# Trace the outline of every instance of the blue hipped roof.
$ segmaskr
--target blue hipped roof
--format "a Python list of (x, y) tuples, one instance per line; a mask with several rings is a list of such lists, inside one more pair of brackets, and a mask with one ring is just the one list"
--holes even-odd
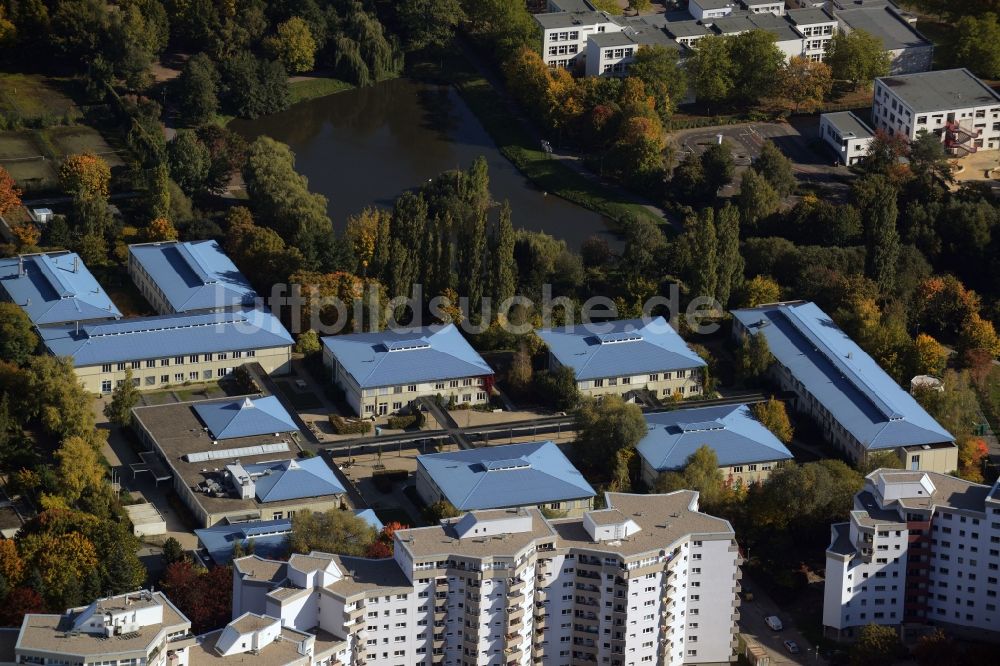
[(67, 252), (29, 255), (0, 260), (0, 285), (9, 300), (22, 308), (36, 326), (42, 326), (70, 322), (121, 318), (121, 313), (76, 254)]
[(361, 510), (355, 510), (355, 515), (377, 531), (380, 531), (385, 527), (377, 516), (374, 510), (370, 509), (363, 509)]
[(706, 366), (705, 362), (689, 347), (662, 316), (647, 322), (639, 319), (576, 325), (569, 327), (537, 330), (538, 334), (561, 365), (572, 367), (578, 380), (584, 380), (678, 370)]
[(828, 315), (811, 302), (770, 305), (731, 313), (753, 334), (764, 334), (772, 354), (834, 418), (844, 428), (867, 449), (885, 449), (911, 445), (934, 444), (954, 441), (954, 437), (938, 423), (865, 352), (838, 327)]
[(161, 290), (166, 300), (175, 312), (246, 306), (254, 305), (256, 293), (242, 274), (214, 240), (194, 242), (171, 242), (134, 245), (129, 247), (131, 260), (142, 266), (151, 279)]
[(315, 457), (301, 460), (286, 460), (243, 465), (245, 470), (254, 478), (257, 500), (261, 502), (270, 502), (322, 496), (343, 494), (345, 490), (332, 471), (322, 458)]
[(169, 357), (181, 355), (283, 347), (293, 345), (293, 340), (277, 318), (268, 312), (260, 310), (242, 310), (230, 312), (170, 315), (129, 319), (116, 322), (80, 324), (78, 331), (76, 325), (68, 324), (38, 329), (43, 341), (53, 355), (73, 357), (74, 366), (79, 367), (126, 361)]
[(767, 428), (754, 418), (746, 405), (728, 405), (677, 410), (645, 415), (648, 431), (637, 445), (637, 451), (652, 468), (658, 471), (676, 470), (684, 467), (688, 457), (704, 444), (715, 450), (720, 466), (726, 466), (793, 459), (792, 454)]
[(531, 505), (591, 497), (595, 494), (594, 490), (555, 444), (549, 441), (479, 448), (419, 456), (418, 461), (451, 504), (463, 511)]
[(197, 403), (193, 408), (204, 424), (208, 427), (213, 439), (218, 440), (295, 431), (299, 430), (292, 418), (274, 395), (252, 399), (248, 397), (235, 401)]
[(493, 375), (493, 371), (465, 339), (453, 324), (440, 327), (428, 327), (405, 331), (385, 331), (324, 337), (323, 344), (361, 388), (367, 388), (459, 378)]

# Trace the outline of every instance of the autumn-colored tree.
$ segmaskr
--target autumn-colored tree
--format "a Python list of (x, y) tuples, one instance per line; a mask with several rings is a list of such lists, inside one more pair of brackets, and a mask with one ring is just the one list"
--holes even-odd
[(14, 179), (5, 168), (0, 167), (0, 215), (4, 215), (11, 209), (21, 205), (21, 190), (17, 188)]
[(780, 81), (778, 87), (779, 94), (793, 104), (793, 109), (797, 114), (800, 110), (812, 111), (822, 102), (832, 89), (832, 74), (829, 66), (822, 62), (815, 62), (804, 56), (793, 56), (781, 70)]
[(104, 159), (91, 153), (71, 155), (64, 159), (60, 167), (59, 174), (60, 182), (63, 189), (72, 194), (85, 197), (107, 198), (109, 194), (111, 175), (110, 167)]
[(77, 501), (85, 491), (97, 488), (104, 482), (105, 471), (100, 461), (99, 454), (92, 444), (81, 437), (68, 437), (54, 455), (58, 463), (58, 474), (61, 491), (64, 498), (71, 503)]
[(461, 324), (464, 318), (464, 313), (461, 307), (458, 293), (455, 289), (448, 287), (443, 290), (436, 298), (432, 300), (431, 307), (432, 314), (440, 324), (445, 324), (452, 323), (456, 325)]
[(958, 338), (965, 322), (980, 312), (981, 300), (976, 292), (967, 289), (961, 281), (951, 275), (928, 277), (920, 282), (914, 292), (911, 310), (913, 318), (920, 329), (939, 336), (946, 340), (954, 340)]
[(524, 47), (507, 60), (504, 68), (504, 72), (508, 88), (512, 95), (539, 121), (546, 122), (546, 109), (545, 102), (547, 98), (551, 79), (550, 71), (536, 49)]
[(982, 465), (983, 461), (989, 454), (989, 448), (983, 439), (972, 437), (963, 437), (957, 442), (958, 446), (959, 476), (964, 479), (978, 483), (983, 483), (984, 479)]
[(1000, 339), (992, 323), (976, 313), (966, 319), (962, 324), (959, 335), (958, 348), (960, 353), (975, 349), (982, 349), (995, 357), (1000, 354)]
[(25, 564), (21, 557), (13, 540), (8, 539), (0, 540), (0, 577), (8, 587), (13, 587), (19, 585), (23, 579), (25, 574)]
[(265, 46), (275, 58), (279, 60), (289, 73), (297, 73), (309, 71), (314, 68), (317, 44), (305, 20), (296, 15), (284, 22), (279, 24), (276, 29), (277, 34), (265, 41)]
[(755, 307), (763, 304), (777, 302), (780, 298), (780, 287), (774, 279), (765, 275), (757, 275), (745, 282), (742, 291), (742, 303), (744, 307)]
[(16, 587), (9, 592), (0, 607), (0, 626), (11, 627), (20, 627), (26, 614), (43, 612), (46, 604), (38, 592), (28, 587)]
[(941, 376), (946, 366), (949, 353), (947, 349), (931, 336), (920, 332), (913, 341), (913, 351), (912, 374), (919, 375)]
[(751, 409), (753, 416), (772, 432), (781, 442), (788, 444), (792, 439), (794, 432), (784, 403), (772, 397), (768, 401), (754, 404)]
[(368, 275), (371, 268), (375, 269), (371, 274), (379, 274), (380, 267), (372, 266), (375, 259), (377, 245), (380, 239), (387, 240), (389, 225), (391, 218), (391, 212), (386, 210), (373, 207), (367, 207), (359, 213), (348, 218), (344, 235), (351, 244), (361, 275)]
[(98, 562), (97, 552), (92, 542), (79, 532), (72, 531), (67, 533), (57, 534), (50, 532), (28, 534), (19, 540), (18, 545), (24, 560), (30, 563), (31, 571), (36, 572), (42, 587), (39, 591), (51, 608), (62, 608), (75, 605), (83, 601), (84, 592), (81, 588), (81, 583), (87, 582), (92, 586)]
[(200, 567), (185, 559), (169, 564), (160, 583), (161, 589), (192, 623), (192, 631), (198, 635), (221, 627), (228, 623), (231, 618), (232, 594), (231, 568), (227, 567), (215, 567), (209, 570)]
[(366, 551), (365, 556), (372, 559), (381, 559), (393, 556), (394, 548), (394, 536), (396, 531), (407, 529), (409, 527), (395, 520), (385, 524), (374, 541), (369, 546)]
[[(348, 331), (353, 329), (358, 331), (372, 323), (372, 316), (381, 325), (384, 313), (385, 290), (377, 280), (370, 278), (362, 278), (346, 272), (321, 273), (310, 271), (298, 271), (288, 277), (289, 284), (299, 285), (304, 300), (301, 311), (301, 329), (325, 327), (329, 330)], [(363, 321), (355, 321), (356, 301), (362, 304)], [(371, 308), (373, 302), (379, 307)]]
[(546, 112), (552, 128), (559, 132), (571, 127), (578, 121), (585, 111), (584, 101), (581, 97), (581, 89), (576, 78), (566, 69), (558, 68), (550, 73), (547, 95), (548, 106)]
[(299, 512), (294, 515), (292, 521), (292, 530), (289, 540), (291, 551), (297, 553), (308, 553), (314, 550), (331, 553), (355, 556), (362, 556), (374, 539), (375, 531), (367, 523), (350, 512), (338, 509), (332, 509), (323, 513)]
[(19, 251), (28, 248), (33, 248), (37, 247), (41, 237), (39, 229), (33, 224), (29, 222), (15, 225), (11, 230), (17, 241)]
[(169, 241), (173, 241), (178, 239), (178, 232), (170, 220), (164, 217), (157, 217), (150, 221), (146, 229), (146, 239), (152, 242)]

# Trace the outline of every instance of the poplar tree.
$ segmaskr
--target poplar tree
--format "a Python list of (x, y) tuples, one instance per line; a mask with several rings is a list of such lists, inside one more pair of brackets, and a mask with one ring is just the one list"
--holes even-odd
[(718, 276), (716, 292), (716, 297), (722, 307), (727, 308), (731, 295), (743, 285), (744, 261), (740, 252), (740, 239), (739, 210), (728, 202), (719, 212), (717, 226), (718, 262)]

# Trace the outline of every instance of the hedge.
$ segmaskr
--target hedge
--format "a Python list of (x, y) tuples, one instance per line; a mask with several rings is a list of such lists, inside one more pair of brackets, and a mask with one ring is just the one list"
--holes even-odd
[(371, 431), (372, 425), (370, 421), (347, 421), (338, 415), (332, 413), (329, 417), (329, 421), (334, 431), (338, 434), (366, 434)]

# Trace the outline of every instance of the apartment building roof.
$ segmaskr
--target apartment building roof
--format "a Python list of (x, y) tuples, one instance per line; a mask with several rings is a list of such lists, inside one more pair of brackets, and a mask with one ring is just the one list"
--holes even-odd
[(237, 664), (251, 663), (255, 666), (306, 666), (312, 662), (308, 656), (302, 653), (300, 646), (312, 637), (312, 632), (301, 632), (289, 627), (281, 627), (276, 639), (250, 652), (239, 652), (224, 657), (220, 652), (222, 646), (232, 639), (232, 633), (249, 634), (272, 626), (277, 619), (247, 614), (229, 623), (227, 627), (198, 636), (195, 643), (188, 651), (188, 666), (205, 666), (216, 664), (239, 663)]
[(662, 316), (647, 322), (640, 319), (587, 324), (536, 331), (561, 365), (571, 367), (575, 372), (577, 381), (703, 367), (705, 363), (683, 340)]
[(873, 130), (866, 125), (861, 119), (852, 112), (848, 111), (842, 111), (822, 114), (822, 117), (832, 124), (843, 137), (848, 138), (856, 138), (861, 139), (874, 137)]
[(696, 509), (698, 493), (689, 489), (666, 494), (656, 495), (616, 493), (605, 493), (607, 508), (616, 510), (639, 526), (640, 530), (623, 539), (596, 542), (587, 530), (582, 519), (566, 519), (550, 521), (558, 535), (557, 547), (573, 548), (617, 554), (629, 558), (651, 552), (658, 552), (688, 535), (721, 536), (732, 538), (734, 534), (732, 526), (728, 521), (702, 513)]
[(164, 242), (129, 245), (130, 262), (135, 262), (161, 291), (166, 301), (175, 312), (234, 307), (253, 307), (257, 295), (248, 281), (223, 251), (214, 239), (194, 242)]
[(898, 97), (917, 113), (939, 111), (979, 106), (1000, 104), (1000, 95), (965, 68), (931, 71), (904, 75), (881, 77), (877, 80), (890, 89)]
[(379, 588), (384, 594), (388, 589), (399, 590), (409, 590), (411, 583), (394, 559), (371, 559), (360, 557), (339, 556), (333, 556), (334, 563), (340, 571), (342, 578), (327, 586), (327, 590), (345, 598), (364, 593), (374, 588)]
[(323, 344), (362, 389), (430, 381), (493, 375), (493, 370), (469, 344), (453, 324), (425, 327), (415, 330), (385, 331), (322, 337)]
[(104, 291), (76, 253), (65, 252), (25, 255), (0, 260), (0, 287), (6, 295), (6, 299), (21, 307), (36, 326), (44, 326), (69, 322), (120, 318), (122, 314)]
[(753, 14), (749, 15), (748, 19), (755, 27), (771, 34), (780, 42), (789, 41), (799, 41), (803, 38), (792, 26), (788, 19), (783, 16), (778, 16), (768, 12), (767, 13)]
[(793, 459), (792, 455), (774, 434), (754, 418), (746, 405), (725, 406), (684, 409), (645, 415), (648, 432), (637, 444), (637, 452), (654, 470), (661, 471), (680, 469), (684, 467), (689, 456), (704, 444), (715, 450), (720, 466), (726, 466)]
[(856, 549), (850, 538), (850, 524), (846, 522), (842, 523), (836, 523), (831, 526), (831, 543), (827, 550), (834, 553), (845, 556), (853, 555), (856, 551)]
[(823, 9), (808, 8), (804, 9), (793, 9), (786, 12), (788, 18), (795, 26), (802, 26), (829, 23), (835, 23), (837, 20)]
[(458, 530), (459, 524), (466, 517), (446, 520), (435, 526), (396, 531), (396, 548), (404, 547), (412, 558), (455, 555), (480, 558), (489, 557), (512, 558), (541, 539), (552, 540), (556, 534), (537, 508), (523, 508), (476, 511), (465, 515), (485, 524), (491, 521), (504, 522), (519, 518), (520, 531), (516, 531), (479, 535), (473, 534), (460, 538)]
[[(933, 492), (928, 495), (912, 495), (895, 500), (901, 508), (927, 509), (933, 506), (961, 510), (981, 512), (985, 511), (985, 502), (990, 492), (990, 487), (968, 481), (949, 475), (933, 472), (920, 472), (916, 476), (927, 477), (933, 485)], [(901, 475), (911, 473), (880, 469), (870, 474), (865, 478), (875, 484), (880, 477), (884, 482), (893, 483), (914, 482)]]
[(746, 13), (738, 13), (723, 17), (711, 19), (712, 23), (712, 28), (717, 34), (728, 35), (737, 34), (753, 30), (759, 27), (750, 20), (750, 15)]
[(870, 34), (881, 41), (885, 50), (892, 51), (910, 48), (925, 47), (933, 47), (932, 43), (919, 34), (912, 26), (897, 15), (892, 7), (887, 4), (880, 6), (869, 6), (840, 10), (834, 10), (835, 17), (852, 31), (861, 30)]
[(690, 3), (695, 4), (704, 10), (721, 9), (728, 7), (736, 7), (738, 3), (734, 0), (689, 0)]
[(608, 16), (601, 12), (589, 10), (582, 11), (567, 11), (535, 14), (534, 19), (544, 29), (578, 28), (612, 22)]
[(712, 34), (710, 30), (702, 23), (694, 20), (687, 21), (666, 22), (665, 29), (669, 35), (675, 38), (694, 37), (704, 36)]
[(885, 449), (908, 445), (954, 442), (953, 436), (940, 425), (865, 352), (839, 328), (827, 314), (810, 301), (774, 304), (733, 311), (733, 316), (753, 334), (764, 334), (772, 354), (836, 421), (867, 449)]
[(533, 505), (591, 497), (595, 494), (594, 490), (558, 447), (550, 441), (484, 447), (418, 456), (418, 466), (423, 469), (452, 505), (463, 511)]
[(741, 4), (747, 7), (760, 6), (779, 4), (784, 5), (784, 0), (741, 0)]
[(166, 358), (183, 355), (287, 347), (295, 342), (276, 317), (265, 311), (248, 309), (239, 311), (169, 315), (127, 319), (115, 322), (99, 323), (64, 324), (38, 329), (42, 340), (53, 355), (72, 357), (74, 366), (79, 367), (146, 359)]
[(262, 582), (279, 583), (287, 578), (287, 562), (267, 559), (255, 554), (241, 558), (232, 560), (232, 564), (236, 572), (247, 578)]
[(216, 401), (197, 403), (193, 408), (208, 429), (214, 440), (220, 440), (243, 437), (297, 431), (295, 422), (275, 396), (267, 396), (254, 399), (245, 395), (242, 399), (231, 401)]
[(549, 4), (558, 11), (567, 12), (576, 12), (593, 11), (595, 7), (585, 0), (549, 0)]
[(141, 592), (111, 598), (112, 603), (127, 596), (139, 600), (139, 594), (150, 595), (150, 603), (162, 607), (162, 619), (158, 622), (138, 627), (133, 631), (109, 637), (104, 634), (88, 633), (79, 629), (77, 621), (82, 615), (106, 610), (100, 605), (110, 600), (97, 600), (88, 606), (70, 609), (64, 615), (50, 614), (31, 614), (25, 615), (15, 647), (16, 652), (32, 651), (84, 658), (98, 656), (127, 658), (126, 655), (134, 655), (148, 651), (154, 642), (160, 638), (162, 632), (171, 633), (190, 630), (190, 622), (162, 592)]
[(633, 45), (636, 43), (630, 35), (621, 31), (612, 32), (598, 33), (590, 35), (588, 39), (603, 48)]

